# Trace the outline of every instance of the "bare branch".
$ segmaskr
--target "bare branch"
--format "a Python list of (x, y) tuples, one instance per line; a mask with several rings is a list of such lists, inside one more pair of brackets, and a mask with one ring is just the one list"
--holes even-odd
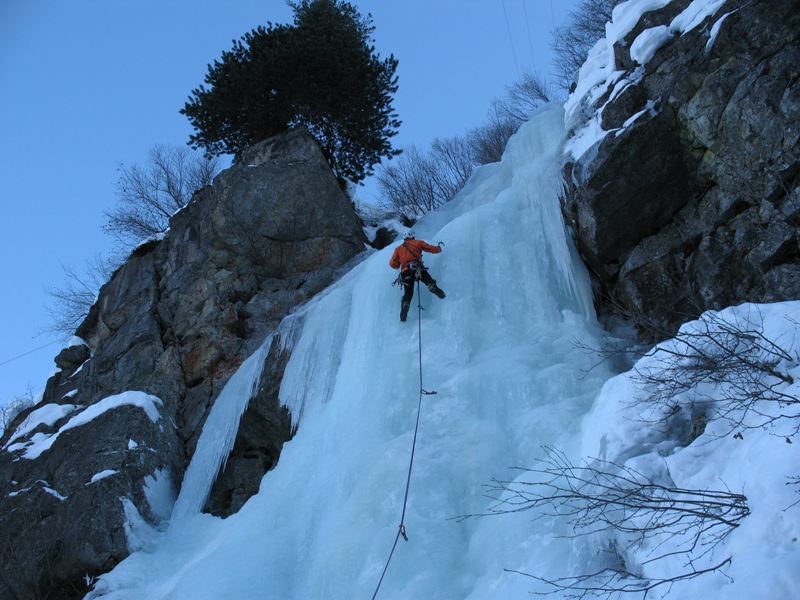
[(121, 245), (130, 248), (149, 238), (163, 233), (168, 229), (170, 217), (187, 203), (196, 191), (210, 185), (218, 171), (219, 159), (202, 156), (185, 147), (158, 145), (150, 150), (147, 162), (144, 166), (134, 165), (129, 167), (121, 166), (116, 188), (119, 204), (111, 211), (106, 213), (106, 222), (102, 229), (114, 237)]
[(54, 302), (45, 308), (51, 319), (50, 324), (39, 333), (54, 333), (59, 335), (65, 340), (72, 336), (89, 311), (96, 300), (101, 286), (110, 279), (111, 274), (118, 266), (118, 262), (113, 259), (105, 259), (96, 254), (93, 260), (85, 262), (84, 273), (80, 273), (75, 267), (62, 263), (61, 267), (64, 273), (64, 283), (62, 287), (48, 288), (46, 292)]
[[(682, 408), (675, 401), (676, 396), (688, 397), (690, 404), (712, 406), (718, 416), (728, 421), (733, 428), (761, 428), (781, 420), (795, 420), (794, 433), (800, 430), (796, 408), (800, 403), (792, 385), (795, 381), (789, 370), (800, 362), (800, 357), (790, 351), (791, 344), (769, 339), (764, 334), (762, 316), (756, 312), (751, 316), (727, 320), (715, 312), (707, 312), (689, 326), (685, 327), (670, 341), (654, 347), (649, 354), (657, 360), (650, 360), (635, 369), (634, 380), (645, 393), (643, 397), (632, 401), (636, 405), (647, 408), (652, 421), (665, 421)], [(713, 390), (713, 397), (703, 390), (710, 386)]]
[(535, 595), (547, 595), (561, 591), (570, 592), (569, 598), (584, 598), (588, 596), (609, 597), (616, 594), (627, 593), (641, 593), (643, 598), (647, 597), (647, 592), (658, 587), (665, 586), (671, 589), (676, 582), (688, 580), (712, 572), (719, 572), (725, 566), (731, 562), (731, 558), (727, 558), (721, 562), (713, 566), (701, 569), (695, 569), (670, 578), (642, 579), (636, 575), (627, 571), (608, 568), (597, 572), (571, 577), (558, 578), (551, 580), (520, 571), (506, 569), (506, 571), (526, 576), (551, 586), (556, 589), (548, 592), (536, 592)]
[(547, 83), (528, 73), (517, 83), (507, 88), (507, 95), (501, 99), (495, 99), (489, 114), (489, 123), (469, 131), (466, 135), (434, 140), (429, 151), (425, 153), (414, 146), (405, 149), (401, 155), (390, 163), (382, 165), (378, 170), (377, 179), (384, 205), (398, 212), (404, 220), (412, 222), (424, 214), (452, 200), (465, 185), (476, 166), (500, 161), (508, 140), (529, 117), (534, 108), (549, 100), (550, 94)]
[(506, 96), (493, 100), (491, 115), (499, 120), (509, 120), (520, 125), (528, 120), (534, 109), (553, 100), (553, 92), (545, 80), (527, 71), (519, 81), (506, 88)]
[(577, 72), (586, 60), (589, 52), (596, 42), (605, 36), (605, 24), (611, 20), (612, 9), (623, 0), (582, 0), (577, 9), (570, 13), (567, 25), (556, 29), (553, 33), (553, 40), (551, 46), (554, 52), (554, 65), (556, 69), (559, 86), (567, 90), (575, 80)]
[[(716, 548), (750, 513), (746, 496), (725, 490), (701, 490), (680, 488), (671, 481), (657, 482), (628, 466), (596, 459), (580, 466), (571, 464), (563, 453), (553, 448), (545, 448), (546, 456), (537, 469), (514, 468), (530, 476), (530, 480), (494, 481), (488, 487), (488, 496), (496, 502), (484, 513), (461, 518), (513, 513), (535, 509), (543, 516), (567, 518), (575, 536), (603, 534), (628, 544), (624, 550), (640, 551), (647, 547), (647, 557), (639, 567), (678, 555), (684, 558), (687, 571), (670, 578), (653, 580), (633, 573), (619, 560), (597, 572), (552, 580), (529, 574), (523, 574), (548, 584), (556, 591), (568, 590), (582, 597), (589, 594), (607, 596), (622, 592), (646, 593), (649, 589), (698, 576), (722, 568), (730, 558), (712, 566), (705, 566)], [(664, 540), (670, 540), (670, 548), (664, 548)]]

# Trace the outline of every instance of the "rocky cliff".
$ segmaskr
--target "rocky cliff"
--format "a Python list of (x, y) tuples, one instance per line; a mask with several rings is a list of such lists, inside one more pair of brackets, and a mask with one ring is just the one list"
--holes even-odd
[[(720, 4), (675, 0), (646, 14), (611, 47), (596, 48), (598, 58), (609, 61), (605, 80), (589, 88), (579, 86), (572, 98), (571, 131), (574, 140), (593, 127), (603, 131), (591, 147), (574, 152), (566, 173), (565, 209), (580, 250), (598, 282), (598, 311), (632, 317), (650, 336), (665, 337), (681, 323), (707, 309), (718, 309), (745, 301), (766, 302), (800, 298), (800, 194), (798, 190), (800, 118), (800, 0), (729, 0)], [(698, 14), (697, 5), (714, 6), (710, 14)]]
[[(73, 342), (55, 358), (58, 369), (48, 382), (42, 402), (19, 416), (3, 436), (0, 454), (0, 543), (3, 558), (0, 579), (0, 598), (80, 598), (86, 587), (84, 578), (109, 569), (129, 553), (132, 540), (142, 539), (132, 528), (158, 523), (169, 517), (171, 506), (208, 412), (231, 375), (290, 311), (330, 284), (344, 264), (364, 250), (366, 239), (350, 200), (341, 190), (315, 141), (303, 128), (256, 145), (172, 218), (167, 236), (141, 245), (104, 287)], [(276, 400), (283, 359), (279, 345), (270, 350), (269, 367), (248, 406), (225, 471), (214, 486), (206, 510), (222, 516), (237, 510), (256, 490), (263, 474), (276, 463), (284, 442), (292, 436), (290, 415)]]

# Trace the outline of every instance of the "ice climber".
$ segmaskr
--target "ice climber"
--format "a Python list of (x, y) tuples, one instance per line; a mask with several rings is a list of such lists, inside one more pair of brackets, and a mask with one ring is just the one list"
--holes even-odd
[(441, 246), (434, 246), (416, 238), (413, 230), (408, 230), (403, 233), (403, 243), (396, 247), (389, 263), (392, 268), (401, 270), (399, 278), (404, 288), (404, 293), (401, 302), (400, 320), (405, 322), (414, 292), (414, 285), (417, 279), (421, 280), (431, 292), (440, 298), (445, 298), (445, 293), (436, 285), (436, 281), (432, 278), (422, 263), (422, 255), (423, 251), (436, 254), (442, 251)]

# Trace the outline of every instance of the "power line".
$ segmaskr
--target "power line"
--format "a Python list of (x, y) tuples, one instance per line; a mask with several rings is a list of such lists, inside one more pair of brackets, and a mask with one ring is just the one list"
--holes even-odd
[(513, 41), (507, 14), (504, 0), (501, 1), (503, 9), (508, 34), (515, 65), (517, 73), (517, 77), (520, 78), (520, 73)]
[(19, 359), (38, 351), (57, 343), (59, 343), (59, 340), (55, 340), (44, 345), (34, 349), (28, 351), (24, 353), (14, 357), (6, 360), (2, 362), (0, 362), (0, 366), (13, 362)]
[(534, 74), (538, 74), (536, 66), (535, 56), (533, 47), (529, 21), (528, 16), (525, 0), (522, 0), (522, 2), (524, 13), (530, 48), (533, 68)]

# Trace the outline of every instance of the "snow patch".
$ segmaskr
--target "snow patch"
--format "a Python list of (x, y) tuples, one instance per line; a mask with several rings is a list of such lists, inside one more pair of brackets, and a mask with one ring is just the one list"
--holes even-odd
[(665, 44), (673, 38), (673, 33), (669, 27), (664, 25), (644, 30), (634, 41), (631, 45), (630, 54), (631, 58), (641, 65), (643, 65), (650, 61), (657, 51)]
[(72, 336), (66, 346), (68, 348), (80, 346), (84, 346), (89, 347), (86, 341), (81, 338), (77, 336)]
[(728, 16), (732, 14), (737, 11), (731, 11), (721, 16), (714, 24), (711, 29), (709, 33), (709, 39), (707, 43), (705, 48), (706, 52), (710, 51), (718, 35), (722, 25), (725, 20)]
[[(7, 495), (9, 497), (14, 497), (18, 495), (29, 491), (35, 488), (35, 484), (40, 484), (43, 491), (53, 496), (62, 501), (67, 499), (67, 497), (61, 494), (49, 486), (49, 483), (43, 480), (37, 480), (34, 485), (12, 492)], [(12, 482), (15, 484), (18, 482)]]
[(58, 492), (55, 490), (47, 486), (43, 486), (42, 489), (47, 493), (55, 497), (61, 501), (63, 501), (67, 499), (67, 497), (62, 495)]
[(707, 18), (714, 15), (725, 3), (728, 0), (694, 0), (684, 11), (674, 18), (669, 27), (675, 32), (684, 34), (694, 29), (698, 26)]
[(128, 550), (132, 553), (142, 550), (152, 549), (162, 533), (157, 528), (147, 522), (130, 499), (126, 497), (120, 497), (119, 499), (122, 504), (125, 517), (124, 528)]

